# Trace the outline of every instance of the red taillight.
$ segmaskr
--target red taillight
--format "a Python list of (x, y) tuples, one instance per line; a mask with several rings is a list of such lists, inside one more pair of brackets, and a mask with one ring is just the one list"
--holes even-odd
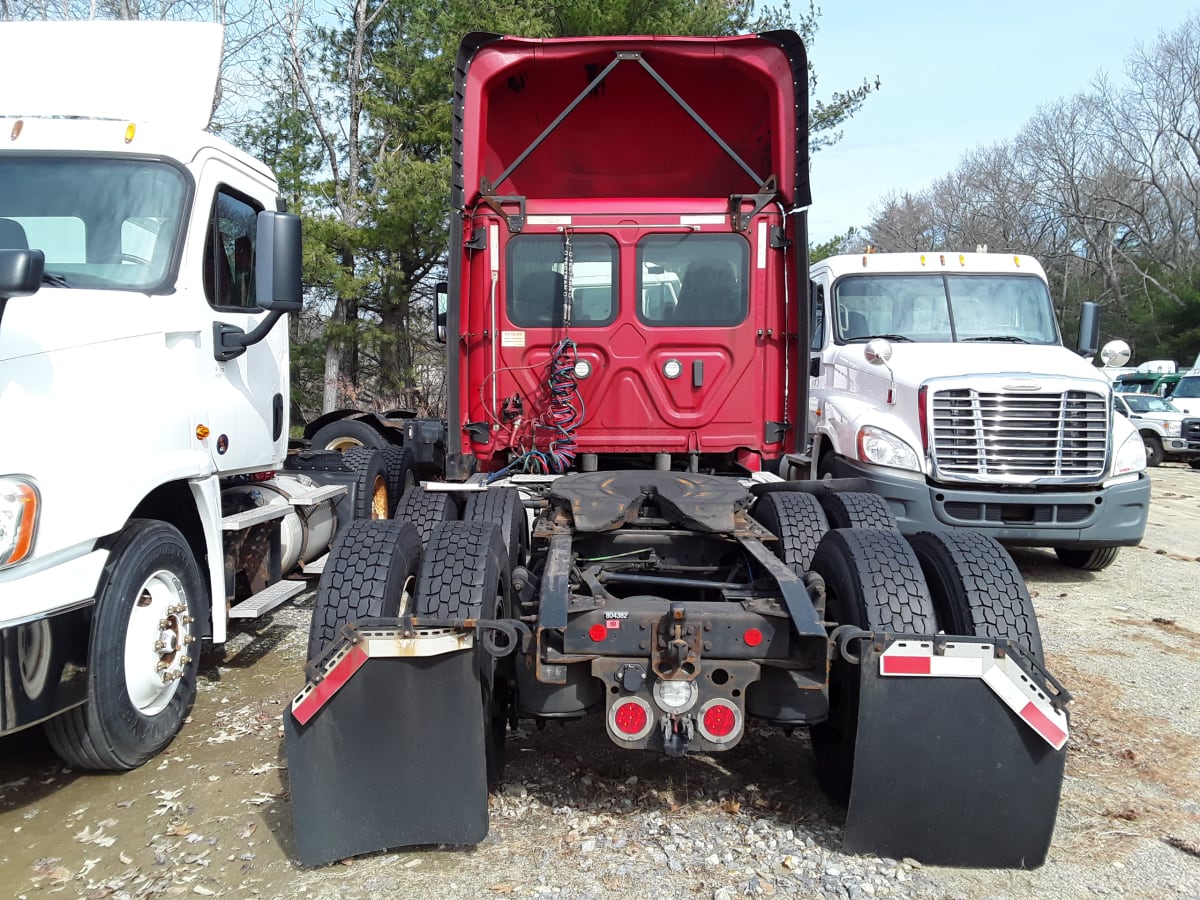
[(749, 647), (757, 647), (763, 642), (763, 634), (758, 628), (747, 628), (743, 635), (744, 643)]
[(588, 634), (592, 641), (599, 643), (605, 640), (608, 630), (604, 624), (597, 623), (591, 626), (588, 631)]
[(704, 729), (713, 736), (719, 738), (726, 737), (733, 732), (737, 722), (736, 713), (731, 707), (723, 704), (713, 704), (707, 709), (703, 716)]
[(648, 716), (644, 706), (634, 701), (628, 701), (618, 705), (614, 713), (613, 721), (617, 729), (625, 735), (638, 735), (645, 730), (648, 722)]
[(739, 739), (743, 730), (742, 713), (733, 700), (718, 698), (707, 702), (700, 708), (696, 725), (698, 733), (709, 742), (720, 745), (731, 745)]

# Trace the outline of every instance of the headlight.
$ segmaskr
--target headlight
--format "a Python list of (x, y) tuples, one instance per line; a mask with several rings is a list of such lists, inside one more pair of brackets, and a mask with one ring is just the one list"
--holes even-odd
[(1166, 435), (1173, 437), (1179, 437), (1181, 433), (1181, 422), (1177, 421), (1172, 422), (1163, 422), (1162, 425), (1164, 428)]
[(20, 562), (31, 553), (34, 543), (39, 506), (39, 496), (36, 488), (31, 481), (15, 477), (0, 478), (0, 569)]
[(917, 454), (905, 441), (886, 431), (872, 426), (865, 426), (858, 431), (857, 442), (858, 457), (860, 461), (875, 465), (906, 469), (918, 472), (922, 470)]
[(1141, 435), (1135, 431), (1124, 441), (1116, 453), (1114, 465), (1114, 475), (1119, 475), (1142, 471), (1146, 469), (1146, 454), (1145, 445)]

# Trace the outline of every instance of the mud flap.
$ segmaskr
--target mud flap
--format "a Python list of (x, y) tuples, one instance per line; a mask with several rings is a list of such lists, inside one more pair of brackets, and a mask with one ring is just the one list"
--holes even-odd
[(488, 829), (487, 786), (479, 668), (473, 649), (456, 649), (431, 655), (386, 655), (400, 640), (376, 641), (383, 653), (373, 654), (371, 638), (346, 647), (330, 664), (324, 679), (306, 687), (283, 717), (296, 855), (304, 865), (314, 866), (377, 850), (427, 844), (474, 845), (486, 837)]
[[(1029, 666), (987, 642), (954, 638), (911, 642), (862, 641), (860, 707), (851, 792), (844, 841), (846, 850), (897, 858), (911, 857), (927, 864), (975, 867), (1034, 868), (1044, 863), (1054, 827), (1064, 772), (1067, 735), (1065, 703), (1070, 697), (1056, 682), (1053, 700), (1045, 680), (1031, 674)], [(884, 675), (883, 656), (890, 654), (893, 672)], [(953, 674), (939, 673), (938, 667), (958, 668)]]

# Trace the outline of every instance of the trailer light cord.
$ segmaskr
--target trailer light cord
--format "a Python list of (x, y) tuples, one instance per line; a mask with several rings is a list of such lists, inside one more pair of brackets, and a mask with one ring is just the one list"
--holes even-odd
[(491, 474), (486, 482), (491, 483), (511, 473), (540, 474), (562, 474), (569, 469), (574, 460), (577, 448), (575, 433), (585, 416), (585, 407), (579, 392), (574, 370), (577, 359), (577, 345), (570, 337), (559, 340), (551, 349), (546, 384), (549, 401), (541, 420), (533, 422), (531, 446), (509, 462), (507, 466)]

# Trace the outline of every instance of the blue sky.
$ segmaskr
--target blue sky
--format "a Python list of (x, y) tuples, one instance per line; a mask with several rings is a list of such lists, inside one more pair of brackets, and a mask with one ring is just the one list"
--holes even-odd
[(1177, 29), (1192, 12), (1200, 12), (1198, 0), (1010, 0), (1005, 4), (939, 0), (825, 0), (810, 55), (817, 72), (819, 97), (879, 75), (884, 85), (845, 126), (843, 141), (816, 154), (812, 164), (813, 202), (808, 223), (814, 243), (870, 223), (872, 208), (890, 191), (917, 193), (956, 167), (964, 152), (1012, 139), (1040, 107), (1085, 89), (1100, 71), (1123, 81), (1125, 61), (1137, 45), (1152, 47), (1161, 31)]

